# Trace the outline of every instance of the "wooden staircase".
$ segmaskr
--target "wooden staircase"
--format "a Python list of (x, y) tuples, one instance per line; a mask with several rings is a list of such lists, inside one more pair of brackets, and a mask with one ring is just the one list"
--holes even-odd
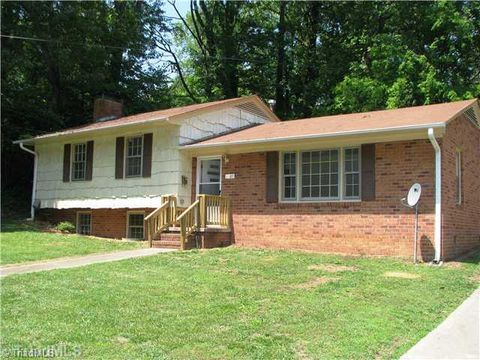
[(206, 235), (209, 231), (216, 232), (220, 230), (227, 232), (231, 232), (231, 209), (230, 198), (223, 196), (208, 195), (200, 194), (197, 198), (187, 209), (177, 208), (177, 199), (175, 195), (168, 195), (162, 196), (161, 205), (145, 218), (145, 227), (150, 247), (175, 248), (183, 250), (187, 248), (199, 247), (197, 234), (202, 234), (204, 240)]

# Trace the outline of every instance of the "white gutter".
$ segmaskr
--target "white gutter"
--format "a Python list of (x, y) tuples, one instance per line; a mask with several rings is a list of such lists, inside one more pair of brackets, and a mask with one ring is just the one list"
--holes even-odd
[(32, 189), (31, 208), (31, 216), (28, 220), (34, 220), (35, 212), (35, 207), (34, 209), (36, 191), (37, 179), (38, 156), (36, 152), (29, 149), (24, 146), (23, 142), (20, 142), (19, 145), (21, 149), (33, 155), (34, 156), (34, 160), (33, 181)]
[(435, 250), (434, 263), (439, 263), (441, 258), (441, 150), (439, 145), (435, 137), (433, 128), (428, 128), (428, 136), (431, 143), (434, 148), (435, 152), (435, 214), (434, 237), (434, 248)]
[[(320, 134), (311, 134), (279, 137), (261, 138), (250, 140), (241, 140), (228, 142), (210, 143), (204, 143), (200, 142), (181, 146), (181, 148), (188, 149), (206, 148), (223, 146), (266, 143), (291, 141), (298, 140), (318, 139), (357, 135), (362, 135), (375, 134), (393, 131), (407, 131), (428, 129), (432, 127), (443, 129), (445, 127), (445, 123), (441, 122), (439, 123), (435, 123), (420, 125), (414, 125), (379, 128), (374, 128), (363, 130), (342, 131)], [(246, 129), (242, 131), (249, 130)]]

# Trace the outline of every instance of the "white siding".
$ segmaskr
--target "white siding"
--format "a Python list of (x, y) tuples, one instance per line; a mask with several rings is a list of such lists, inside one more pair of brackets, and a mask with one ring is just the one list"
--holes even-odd
[[(38, 144), (34, 147), (39, 156), (36, 198), (42, 208), (133, 208), (156, 207), (160, 206), (160, 195), (165, 194), (179, 194), (179, 206), (187, 206), (191, 201), (192, 165), (191, 156), (179, 151), (179, 145), (257, 123), (264, 123), (265, 119), (234, 107), (208, 113), (182, 120), (179, 125), (164, 123), (160, 125), (140, 126), (131, 131), (121, 130), (111, 131), (107, 134), (95, 134), (79, 136), (74, 140), (61, 138)], [(116, 137), (141, 134), (153, 132), (152, 175), (148, 178), (131, 178), (115, 179), (115, 155)], [(63, 182), (63, 151), (65, 143), (84, 142), (94, 140), (93, 176), (91, 181), (77, 181)], [(182, 175), (187, 177), (188, 181), (187, 185), (182, 185)]]
[(182, 121), (180, 132), (180, 145), (188, 144), (188, 143), (220, 134), (232, 131), (236, 129), (247, 127), (256, 124), (261, 124), (268, 121), (261, 117), (236, 107), (230, 107), (225, 109), (202, 114)]

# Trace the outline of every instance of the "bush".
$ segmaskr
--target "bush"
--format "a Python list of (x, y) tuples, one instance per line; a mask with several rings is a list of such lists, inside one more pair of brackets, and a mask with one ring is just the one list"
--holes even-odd
[(56, 230), (63, 232), (70, 233), (74, 233), (76, 230), (76, 228), (71, 222), (65, 221), (58, 223), (55, 227)]

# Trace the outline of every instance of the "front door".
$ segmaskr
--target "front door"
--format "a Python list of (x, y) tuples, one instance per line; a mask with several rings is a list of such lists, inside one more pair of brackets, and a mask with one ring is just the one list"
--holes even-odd
[(221, 191), (221, 157), (212, 157), (208, 158), (200, 159), (197, 168), (198, 177), (197, 180), (197, 194), (220, 195)]

